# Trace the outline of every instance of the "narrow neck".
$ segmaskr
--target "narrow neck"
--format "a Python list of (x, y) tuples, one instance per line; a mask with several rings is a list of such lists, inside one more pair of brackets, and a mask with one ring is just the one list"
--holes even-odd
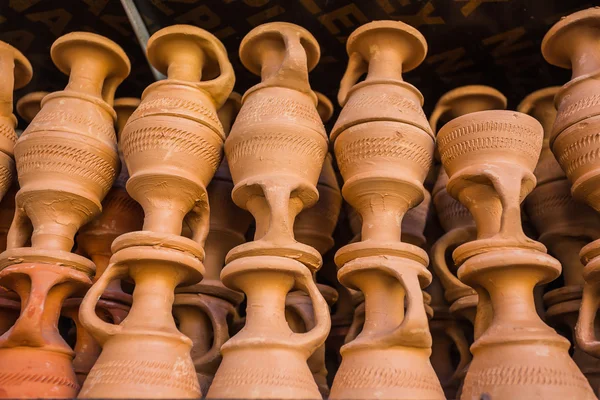
[(259, 52), (261, 60), (261, 79), (263, 82), (273, 78), (277, 75), (282, 66), (285, 56), (285, 47), (281, 41), (274, 40), (265, 41), (260, 47), (260, 51)]
[(69, 77), (69, 82), (64, 90), (87, 94), (95, 97), (102, 98), (102, 91), (107, 72), (105, 65), (94, 57), (85, 57), (85, 53), (75, 59), (72, 65)]
[(180, 279), (178, 271), (168, 265), (148, 265), (141, 267), (136, 267), (135, 271), (129, 271), (135, 282), (132, 306), (126, 320), (128, 328), (147, 329), (153, 331), (172, 332), (170, 333), (178, 332), (172, 314), (172, 307), (174, 299), (174, 289), (179, 283)]
[(247, 297), (246, 316), (246, 323), (243, 329), (254, 334), (259, 333), (264, 333), (271, 337), (277, 333), (281, 334), (290, 331), (285, 315), (285, 300), (288, 292), (293, 286), (293, 278), (284, 273), (278, 272), (255, 272), (243, 278), (248, 284), (242, 288)]
[(169, 55), (170, 62), (168, 68), (167, 74), (169, 79), (173, 79), (194, 82), (199, 82), (202, 77), (202, 71), (205, 60), (204, 52), (199, 51), (195, 48), (191, 49), (186, 46), (176, 46), (171, 51)]
[(572, 46), (571, 57), (572, 79), (586, 75), (600, 72), (600, 52), (597, 51), (598, 43), (598, 30), (590, 27), (583, 27), (577, 30), (577, 35), (576, 40), (571, 41), (569, 46)]
[(405, 291), (401, 284), (393, 278), (382, 272), (366, 272), (356, 277), (356, 283), (364, 294), (365, 298), (365, 322), (360, 336), (367, 336), (393, 330), (400, 325), (404, 318), (404, 305)]
[(403, 81), (402, 74), (402, 68), (403, 58), (400, 52), (394, 47), (381, 47), (378, 51), (371, 54), (366, 80), (381, 79), (388, 79), (392, 80)]

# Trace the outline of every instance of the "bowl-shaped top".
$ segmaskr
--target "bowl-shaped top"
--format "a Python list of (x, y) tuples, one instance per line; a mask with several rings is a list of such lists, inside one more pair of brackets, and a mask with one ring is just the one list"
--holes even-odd
[(437, 137), (437, 143), (443, 164), (450, 177), (467, 166), (501, 164), (507, 163), (519, 165), (529, 172), (534, 170), (541, 151), (543, 138), (543, 128), (537, 120), (530, 116), (519, 112), (498, 110), (477, 112), (461, 116), (451, 121), (440, 130)]

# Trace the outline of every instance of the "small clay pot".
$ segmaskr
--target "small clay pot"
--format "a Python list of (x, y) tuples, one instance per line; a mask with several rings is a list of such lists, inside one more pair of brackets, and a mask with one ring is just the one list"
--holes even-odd
[[(460, 399), (478, 398), (485, 395), (501, 398), (538, 398), (559, 399), (569, 395), (581, 398), (594, 398), (593, 393), (586, 380), (568, 354), (569, 343), (541, 321), (536, 311), (533, 292), (536, 285), (546, 283), (556, 278), (560, 272), (560, 263), (546, 254), (544, 246), (526, 237), (522, 231), (520, 204), (537, 183), (533, 172), (542, 146), (543, 130), (539, 122), (527, 115), (510, 111), (484, 111), (458, 117), (444, 126), (438, 134), (438, 144), (442, 161), (449, 176), (448, 192), (469, 208), (477, 224), (477, 240), (462, 245), (453, 252), (454, 262), (459, 265), (458, 278), (476, 290), (479, 297), (475, 322), (475, 343), (470, 347), (474, 358), (468, 369)], [(546, 385), (549, 379), (560, 379), (563, 385)], [(548, 366), (548, 356), (556, 361)]]
[[(340, 86), (338, 101), (343, 108), (331, 134), (338, 165), (344, 181), (342, 193), (347, 202), (357, 211), (362, 221), (360, 240), (345, 246), (336, 253), (335, 261), (339, 268), (338, 277), (341, 283), (350, 288), (364, 293), (364, 327), (358, 329), (362, 307), (357, 308), (347, 338), (352, 340), (341, 348), (342, 362), (334, 379), (330, 399), (348, 399), (372, 397), (375, 392), (379, 398), (443, 398), (443, 392), (429, 360), (431, 342), (425, 305), (421, 289), (430, 282), (431, 275), (426, 268), (428, 261), (426, 252), (415, 245), (401, 242), (403, 218), (409, 209), (421, 203), (426, 195), (422, 184), (433, 159), (433, 134), (421, 108), (423, 100), (419, 90), (402, 80), (402, 72), (416, 68), (425, 57), (427, 46), (424, 38), (417, 30), (401, 22), (379, 21), (365, 24), (352, 33), (347, 42), (349, 62)], [(365, 80), (357, 84), (363, 73), (367, 73)]]
[(225, 145), (225, 151), (235, 186), (231, 197), (238, 206), (251, 212), (256, 220), (255, 240), (237, 247), (230, 252), (227, 258), (228, 262), (255, 252), (260, 247), (260, 254), (285, 256), (291, 252), (297, 253), (300, 261), (313, 270), (321, 266), (321, 257), (318, 251), (295, 240), (293, 233), (294, 219), (302, 209), (311, 207), (317, 202), (318, 192), (316, 185), (327, 151), (327, 136), (316, 108), (317, 99), (308, 82), (308, 73), (318, 62), (320, 51), (315, 39), (309, 32), (292, 24), (278, 23), (260, 25), (243, 38), (240, 50), (241, 62), (252, 72), (261, 76), (262, 82), (247, 91), (243, 99), (243, 105)]
[[(223, 359), (209, 390), (207, 398), (254, 398), (317, 399), (322, 398), (306, 360), (324, 343), (330, 327), (328, 307), (313, 279), (312, 273), (320, 267), (322, 261), (320, 253), (310, 246), (297, 242), (294, 237), (294, 220), (299, 213), (317, 202), (318, 194), (316, 186), (327, 150), (327, 138), (316, 107), (317, 99), (308, 82), (308, 72), (317, 64), (320, 54), (318, 44), (309, 32), (296, 25), (278, 22), (260, 25), (245, 36), (240, 47), (240, 58), (245, 67), (261, 77), (261, 82), (248, 90), (243, 97), (243, 104), (225, 144), (225, 150), (234, 184), (232, 199), (237, 205), (251, 212), (256, 222), (255, 241), (236, 246), (227, 256), (227, 264), (221, 273), (221, 279), (228, 288), (244, 291), (247, 299), (246, 321), (243, 329), (222, 346)], [(306, 293), (312, 309), (314, 326), (301, 333), (292, 333), (285, 317), (285, 297), (293, 289)], [(256, 365), (249, 375), (244, 365)]]

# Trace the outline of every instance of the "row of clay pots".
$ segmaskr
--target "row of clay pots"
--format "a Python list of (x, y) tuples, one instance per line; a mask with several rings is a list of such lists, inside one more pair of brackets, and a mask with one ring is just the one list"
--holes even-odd
[[(574, 201), (583, 199), (598, 211), (596, 122), (600, 89), (595, 86), (599, 11), (593, 8), (562, 19), (545, 37), (541, 51), (552, 64), (573, 68), (573, 80), (560, 89), (550, 88), (531, 94), (515, 111), (504, 111), (507, 99), (494, 89), (481, 86), (462, 87), (441, 98), (428, 122), (423, 112), (421, 92), (402, 79), (402, 73), (418, 67), (427, 53), (427, 42), (417, 30), (401, 22), (379, 21), (363, 25), (347, 38), (349, 61), (337, 98), (343, 109), (329, 137), (334, 154), (328, 155), (328, 138), (322, 122), (331, 117), (331, 105), (309, 87), (308, 74), (321, 55), (315, 38), (303, 28), (287, 23), (262, 24), (242, 40), (239, 59), (262, 80), (241, 97), (231, 93), (235, 77), (224, 46), (208, 32), (191, 26), (172, 26), (156, 32), (147, 43), (148, 60), (168, 78), (148, 86), (141, 99), (113, 99), (116, 88), (129, 72), (128, 56), (114, 42), (90, 33), (71, 33), (58, 39), (50, 50), (55, 65), (70, 77), (65, 91), (22, 98), (17, 110), (31, 122), (17, 141), (11, 91), (28, 83), (32, 69), (21, 53), (3, 44), (0, 66), (11, 80), (2, 86), (0, 193), (14, 199), (14, 217), (6, 236), (6, 251), (0, 255), (0, 307), (4, 333), (0, 338), (0, 397), (163, 398), (355, 398), (595, 398), (598, 349), (594, 319), (600, 301), (597, 242), (597, 214)], [(341, 203), (333, 156), (341, 173), (354, 239), (336, 252), (338, 289), (315, 283), (315, 275), (332, 243)], [(346, 334), (340, 364), (329, 393), (324, 344), (332, 325)], [(544, 295), (546, 323), (539, 316), (534, 288), (558, 277), (564, 267), (564, 286)], [(56, 329), (60, 313), (74, 320), (77, 334), (73, 351)], [(425, 238), (425, 224), (434, 207), (446, 233), (434, 242)], [(568, 324), (579, 344), (571, 358), (568, 341), (545, 324)], [(430, 197), (423, 184), (436, 158), (443, 163)], [(541, 238), (539, 243), (524, 234), (521, 203)], [(14, 197), (9, 192), (15, 169), (20, 188)], [(244, 241), (253, 218), (255, 225), (254, 241)], [(339, 296), (340, 306), (331, 318), (328, 310)], [(436, 280), (428, 269), (429, 249)], [(550, 99), (556, 94), (557, 115)]]

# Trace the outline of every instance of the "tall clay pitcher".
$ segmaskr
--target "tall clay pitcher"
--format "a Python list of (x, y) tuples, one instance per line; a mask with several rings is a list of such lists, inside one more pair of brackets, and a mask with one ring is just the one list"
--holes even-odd
[[(314, 283), (312, 275), (321, 265), (321, 256), (317, 250), (294, 239), (294, 219), (302, 210), (315, 204), (319, 198), (316, 185), (327, 150), (327, 138), (316, 108), (317, 98), (309, 86), (308, 73), (317, 63), (320, 55), (318, 44), (308, 31), (296, 25), (278, 22), (262, 25), (252, 30), (243, 40), (240, 47), (240, 59), (247, 69), (261, 77), (261, 82), (245, 92), (242, 107), (225, 144), (225, 150), (234, 184), (232, 198), (237, 205), (251, 212), (256, 222), (255, 241), (236, 246), (227, 256), (227, 264), (221, 273), (221, 279), (227, 287), (244, 292), (247, 296), (246, 325), (221, 348), (223, 359), (208, 393), (209, 398), (321, 399), (320, 394), (307, 363), (308, 357), (324, 342), (330, 327), (328, 306)], [(315, 326), (306, 333), (292, 333), (285, 318), (285, 297), (291, 289), (301, 290), (308, 294), (314, 308)]]
[[(598, 134), (600, 127), (600, 84), (597, 79), (600, 72), (600, 51), (597, 45), (600, 35), (600, 8), (591, 8), (570, 15), (556, 23), (545, 36), (542, 45), (542, 54), (548, 62), (559, 67), (572, 69), (572, 79), (562, 86), (555, 98), (557, 114), (550, 138), (550, 147), (571, 184), (571, 193), (576, 200), (584, 201), (600, 213), (600, 167)], [(580, 249), (581, 260), (585, 266), (583, 270), (584, 285), (581, 306), (576, 327), (576, 339), (580, 348), (596, 358), (600, 358), (600, 340), (598, 339), (595, 320), (600, 302), (600, 240), (596, 240)]]
[[(128, 121), (122, 133), (121, 148), (130, 175), (126, 190), (144, 209), (144, 230), (121, 235), (113, 243), (109, 266), (88, 292), (80, 307), (80, 318), (83, 325), (101, 345), (103, 350), (83, 386), (79, 398), (198, 398), (201, 394), (193, 363), (190, 356), (191, 340), (177, 330), (172, 314), (174, 291), (177, 286), (195, 284), (203, 278), (203, 247), (208, 229), (209, 212), (206, 188), (220, 163), (224, 133), (215, 111), (226, 100), (233, 86), (234, 76), (223, 45), (213, 36), (200, 28), (176, 24), (156, 32), (149, 40), (147, 50), (148, 58), (154, 67), (168, 75), (168, 79), (151, 84), (144, 92), (141, 103)], [(116, 279), (130, 279), (136, 282), (130, 312), (119, 326), (108, 323), (98, 317), (95, 310), (99, 298), (111, 281)], [(184, 217), (191, 228), (192, 240), (181, 236)]]
[(512, 111), (482, 111), (461, 116), (451, 121), (439, 131), (437, 141), (442, 161), (449, 178), (447, 192), (469, 209), (477, 225), (477, 239), (459, 246), (453, 253), (454, 263), (459, 266), (458, 279), (476, 290), (479, 297), (475, 322), (475, 341), (471, 348), (473, 358), (464, 382), (461, 400), (485, 397), (508, 399), (562, 399), (566, 398), (591, 399), (595, 397), (586, 379), (569, 356), (569, 343), (541, 320), (536, 311), (534, 300), (534, 286), (552, 281), (560, 274), (561, 266), (557, 260), (546, 254), (546, 248), (540, 243), (528, 238), (522, 230), (520, 204), (536, 185), (536, 179), (533, 173), (542, 147), (543, 131), (539, 122), (528, 115)]
[[(424, 198), (423, 182), (431, 165), (434, 147), (433, 134), (421, 107), (424, 98), (415, 87), (403, 81), (402, 73), (416, 68), (424, 59), (427, 49), (425, 38), (415, 29), (401, 22), (379, 21), (364, 25), (352, 33), (347, 42), (349, 64), (341, 83), (338, 99), (343, 108), (331, 134), (337, 160), (344, 182), (341, 194), (362, 217), (361, 241), (349, 244), (338, 251), (335, 256), (340, 282), (351, 289), (363, 291), (365, 299), (365, 323), (360, 335), (341, 348), (342, 362), (333, 382), (330, 399), (361, 399), (376, 396), (382, 399), (412, 398), (417, 399), (443, 399), (444, 394), (429, 360), (431, 349), (431, 337), (421, 289), (430, 283), (431, 275), (427, 269), (428, 259), (426, 252), (417, 246), (402, 242), (401, 222), (407, 210), (419, 204)], [(367, 75), (363, 82), (356, 82), (366, 71)]]
[(114, 126), (116, 115), (112, 107), (114, 91), (130, 71), (129, 60), (121, 48), (106, 38), (90, 33), (74, 32), (61, 37), (52, 44), (51, 57), (56, 66), (70, 78), (65, 90), (46, 95), (42, 101), (42, 108), (20, 137), (15, 147), (15, 156), (20, 189), (16, 196), (16, 213), (8, 236), (7, 249), (0, 257), (0, 284), (16, 291), (21, 298), (22, 308), (20, 317), (15, 324), (0, 340), (0, 375), (11, 376), (3, 384), (1, 393), (8, 397), (74, 397), (80, 389), (72, 365), (74, 353), (60, 336), (57, 327), (63, 301), (68, 297), (86, 289), (90, 284), (95, 268), (94, 262), (71, 252), (77, 230), (101, 212), (101, 202), (113, 183), (119, 164)]

